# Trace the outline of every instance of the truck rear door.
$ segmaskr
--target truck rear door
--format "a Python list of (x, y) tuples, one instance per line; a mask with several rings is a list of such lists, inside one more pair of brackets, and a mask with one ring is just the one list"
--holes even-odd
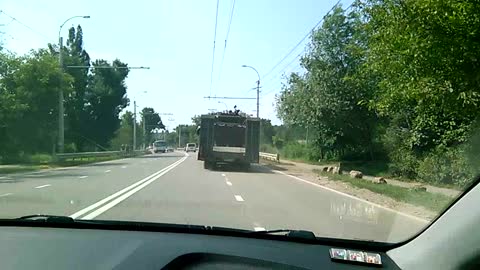
[(246, 157), (249, 162), (254, 163), (258, 163), (259, 161), (259, 149), (260, 121), (256, 120), (252, 120), (250, 119), (246, 121)]
[(210, 153), (213, 146), (213, 127), (214, 119), (212, 118), (207, 118), (207, 117), (201, 119), (200, 133), (199, 151), (198, 156), (198, 160), (205, 160), (205, 159), (209, 154)]

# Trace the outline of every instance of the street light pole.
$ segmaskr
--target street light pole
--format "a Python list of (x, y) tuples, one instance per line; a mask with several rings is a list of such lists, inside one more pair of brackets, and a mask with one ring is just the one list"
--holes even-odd
[(257, 108), (257, 118), (259, 118), (259, 98), (260, 80), (260, 76), (258, 72), (254, 67), (246, 65), (242, 65), (242, 67), (244, 67), (252, 69), (256, 72), (258, 77), (257, 84), (257, 94), (256, 92), (257, 96), (256, 98), (257, 102), (256, 106)]
[[(59, 125), (58, 136), (58, 152), (63, 154), (64, 150), (64, 100), (63, 89), (60, 88), (59, 93), (59, 104), (58, 121)], [(59, 66), (62, 73), (63, 73), (63, 55), (62, 51), (63, 47), (63, 39), (61, 36), (61, 31), (63, 27), (66, 23), (72, 19), (77, 18), (90, 18), (90, 16), (74, 16), (70, 18), (69, 18), (61, 24), (58, 35), (59, 47)]]

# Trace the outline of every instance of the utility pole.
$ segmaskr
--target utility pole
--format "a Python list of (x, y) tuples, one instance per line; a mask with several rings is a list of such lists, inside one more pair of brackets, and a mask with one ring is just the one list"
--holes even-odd
[(260, 84), (260, 76), (259, 79), (257, 81), (257, 98), (256, 103), (257, 101), (256, 105), (257, 109), (257, 118), (259, 118), (259, 100)]
[[(59, 88), (59, 100), (58, 123), (58, 150), (56, 150), (60, 153), (64, 153), (64, 100), (63, 89)], [(63, 55), (62, 51), (63, 47), (63, 37), (61, 37), (61, 31), (64, 25), (69, 21), (76, 18), (83, 18), (87, 19), (91, 17), (89, 16), (73, 16), (64, 21), (60, 26), (58, 34), (59, 48), (59, 67), (62, 74), (63, 74), (64, 69), (63, 64)]]
[(260, 76), (258, 72), (254, 67), (246, 65), (242, 65), (242, 67), (249, 68), (253, 70), (257, 73), (258, 78), (257, 83), (257, 96), (256, 100), (257, 100), (256, 104), (257, 108), (257, 112), (256, 114), (258, 119), (259, 117), (259, 100), (260, 84)]
[(134, 101), (134, 109), (133, 130), (133, 150), (136, 150), (136, 101)]
[(143, 149), (145, 149), (146, 145), (146, 133), (145, 118), (145, 114), (142, 114), (143, 130)]
[[(64, 153), (64, 100), (63, 89), (60, 89), (59, 94), (59, 103), (58, 120), (59, 124), (58, 131), (58, 150), (56, 150), (60, 153)], [(63, 75), (63, 55), (62, 51), (63, 45), (63, 37), (59, 36), (59, 66), (62, 73)]]
[(181, 148), (181, 125), (179, 125), (178, 129), (179, 127), (179, 148)]

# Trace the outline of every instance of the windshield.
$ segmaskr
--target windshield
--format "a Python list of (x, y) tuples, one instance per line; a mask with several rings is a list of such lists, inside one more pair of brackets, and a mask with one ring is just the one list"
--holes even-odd
[(154, 141), (154, 146), (157, 147), (162, 147), (166, 146), (166, 142), (162, 141), (156, 141), (155, 143)]
[(428, 225), (475, 181), (480, 167), (480, 35), (479, 4), (475, 1), (397, 1), (393, 0), (263, 1), (131, 1), (127, 3), (86, 0), (73, 8), (61, 1), (3, 0), (0, 12), (0, 218), (11, 218), (36, 214), (66, 215), (79, 219), (138, 221), (215, 226), (252, 230), (297, 229), (312, 231), (316, 236), (395, 243), (412, 237)]

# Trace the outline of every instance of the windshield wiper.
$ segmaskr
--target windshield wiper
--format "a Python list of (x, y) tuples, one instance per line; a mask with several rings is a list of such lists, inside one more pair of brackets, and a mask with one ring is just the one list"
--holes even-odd
[(310, 231), (304, 230), (281, 229), (280, 229), (276, 229), (272, 230), (268, 230), (254, 231), (250, 233), (253, 234), (271, 234), (286, 233), (285, 236), (294, 238), (311, 239), (316, 239), (316, 237), (314, 233)]
[(29, 215), (16, 218), (18, 220), (39, 221), (43, 222), (62, 223), (74, 223), (75, 221), (74, 219), (68, 216), (49, 215), (43, 214), (36, 214), (34, 215)]

